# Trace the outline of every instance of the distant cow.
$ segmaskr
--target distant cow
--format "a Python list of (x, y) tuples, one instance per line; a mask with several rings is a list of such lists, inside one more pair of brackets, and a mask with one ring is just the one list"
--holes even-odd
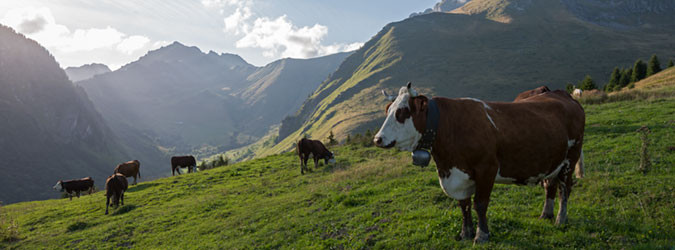
[(133, 177), (134, 179), (133, 185), (137, 185), (137, 178), (139, 179), (141, 178), (140, 173), (140, 162), (137, 160), (132, 160), (134, 161), (130, 161), (123, 163), (119, 164), (114, 170), (114, 173), (120, 173), (124, 175), (126, 177)]
[(514, 101), (515, 102), (523, 100), (533, 96), (547, 92), (550, 92), (550, 89), (546, 86), (540, 86), (540, 87), (522, 92), (518, 95)]
[(314, 161), (315, 168), (317, 168), (319, 159), (324, 159), (325, 164), (331, 163), (331, 164), (335, 162), (333, 153), (328, 150), (320, 141), (316, 140), (311, 140), (304, 138), (297, 142), (297, 151), (300, 159), (301, 165), (301, 174), (304, 174), (305, 169), (309, 171), (307, 167), (307, 163), (310, 154), (312, 154)]
[(179, 168), (184, 167), (188, 167), (188, 173), (191, 173), (196, 166), (196, 162), (195, 158), (191, 155), (187, 155), (189, 156), (173, 156), (171, 159), (172, 173), (172, 177), (176, 171), (179, 175), (181, 174)]
[(87, 176), (86, 178), (70, 180), (65, 181), (59, 180), (53, 188), (62, 192), (65, 190), (68, 194), (71, 201), (72, 200), (73, 194), (74, 191), (79, 199), (80, 196), (80, 192), (87, 191), (90, 195), (93, 191), (94, 187), (94, 180)]
[[(487, 210), (494, 184), (544, 184), (546, 197), (540, 218), (548, 219), (553, 217), (554, 200), (558, 191), (559, 205), (556, 224), (564, 224), (567, 220), (567, 205), (573, 184), (573, 174), (576, 163), (578, 179), (583, 175), (582, 156), (585, 116), (582, 106), (565, 91), (555, 90), (532, 96), (517, 102), (486, 102), (472, 98), (453, 99), (440, 97), (428, 98), (417, 93), (409, 82), (386, 108), (387, 115), (381, 128), (373, 139), (378, 147), (388, 148), (395, 147), (407, 151), (429, 149), (436, 164), (440, 185), (446, 195), (459, 201), (463, 219), (460, 237), (464, 239), (474, 238), (475, 243), (486, 242), (489, 237)], [(478, 227), (474, 235), (471, 211), (471, 197), (478, 216)]]
[(115, 207), (119, 206), (121, 200), (121, 205), (124, 205), (124, 192), (127, 190), (128, 186), (127, 178), (123, 175), (119, 173), (117, 173), (107, 178), (105, 186), (106, 190), (106, 209), (105, 213), (107, 216), (111, 198), (112, 196), (113, 202), (113, 206)]
[(580, 98), (582, 96), (582, 92), (583, 92), (581, 89), (575, 88), (572, 93), (572, 96), (576, 98)]

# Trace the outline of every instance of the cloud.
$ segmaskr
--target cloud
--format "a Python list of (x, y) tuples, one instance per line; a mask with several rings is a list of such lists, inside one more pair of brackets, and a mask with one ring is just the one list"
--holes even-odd
[(136, 51), (141, 49), (147, 44), (150, 42), (150, 39), (144, 36), (134, 35), (135, 36), (130, 36), (125, 39), (118, 44), (116, 48), (120, 51), (127, 54), (131, 54)]
[(326, 45), (322, 44), (323, 39), (328, 33), (328, 27), (317, 23), (312, 26), (297, 27), (284, 15), (273, 19), (269, 17), (258, 17), (251, 21), (252, 17), (256, 14), (251, 12), (251, 7), (253, 3), (251, 0), (202, 0), (204, 6), (213, 8), (218, 7), (223, 14), (223, 7), (237, 6), (235, 11), (231, 14), (224, 18), (224, 31), (236, 35), (243, 35), (234, 45), (238, 48), (258, 48), (263, 49), (262, 55), (269, 58), (282, 57), (305, 58), (320, 56), (345, 51), (357, 49), (363, 45), (363, 43), (340, 44)]
[(103, 61), (103, 58), (91, 58), (96, 55), (106, 57), (110, 66), (121, 65), (126, 61), (131, 60), (151, 49), (155, 49), (169, 43), (162, 41), (151, 42), (150, 38), (140, 35), (128, 35), (110, 26), (103, 28), (92, 28), (71, 30), (67, 26), (57, 23), (50, 9), (44, 7), (38, 8), (29, 7), (13, 9), (6, 12), (0, 23), (11, 27), (38, 42), (52, 52), (60, 62), (65, 61), (68, 66), (90, 63), (92, 60)]

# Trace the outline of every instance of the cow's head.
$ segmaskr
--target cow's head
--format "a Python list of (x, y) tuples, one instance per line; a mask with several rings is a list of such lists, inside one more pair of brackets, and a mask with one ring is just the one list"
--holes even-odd
[(333, 152), (329, 152), (329, 154), (328, 155), (324, 157), (324, 162), (326, 165), (330, 164), (334, 164), (336, 162), (334, 156)]
[(53, 189), (60, 191), (63, 191), (62, 180), (59, 180), (53, 187)]
[(381, 92), (390, 100), (394, 100), (385, 109), (387, 115), (381, 128), (375, 136), (374, 142), (376, 146), (384, 148), (396, 147), (402, 150), (413, 151), (417, 146), (418, 142), (422, 136), (422, 132), (426, 122), (426, 110), (427, 98), (423, 96), (419, 96), (415, 90), (411, 86), (411, 82), (399, 90), (398, 96), (393, 96), (387, 95), (385, 91)]

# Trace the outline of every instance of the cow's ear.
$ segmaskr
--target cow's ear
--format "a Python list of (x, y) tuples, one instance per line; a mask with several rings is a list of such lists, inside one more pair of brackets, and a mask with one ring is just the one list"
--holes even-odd
[(412, 98), (409, 100), (409, 104), (411, 112), (414, 115), (422, 114), (426, 114), (428, 99), (424, 96), (420, 96)]

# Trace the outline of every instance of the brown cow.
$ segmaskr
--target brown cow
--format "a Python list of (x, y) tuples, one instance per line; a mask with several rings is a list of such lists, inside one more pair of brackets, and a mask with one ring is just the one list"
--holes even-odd
[(107, 178), (105, 186), (106, 188), (106, 209), (105, 214), (107, 215), (111, 197), (112, 197), (113, 201), (113, 206), (118, 208), (121, 200), (121, 205), (124, 205), (124, 193), (128, 187), (127, 177), (120, 173), (116, 173), (111, 176)]
[[(584, 132), (585, 114), (580, 104), (564, 91), (557, 90), (530, 97), (521, 102), (508, 103), (498, 102), (486, 102), (471, 98), (450, 99), (441, 97), (428, 98), (418, 95), (409, 82), (408, 87), (402, 87), (394, 102), (388, 106), (387, 116), (380, 130), (373, 139), (377, 146), (386, 148), (395, 146), (403, 150), (411, 151), (419, 149), (418, 145), (431, 145), (431, 154), (436, 163), (441, 187), (448, 196), (458, 200), (463, 214), (462, 239), (469, 239), (474, 236), (471, 215), (471, 196), (474, 195), (474, 206), (478, 216), (478, 225), (474, 242), (486, 242), (489, 236), (486, 214), (490, 196), (494, 183), (533, 184), (546, 182), (546, 198), (541, 218), (552, 218), (555, 195), (558, 188), (560, 201), (556, 224), (566, 223), (567, 217), (567, 203), (573, 183), (572, 177), (573, 167), (580, 158)], [(431, 139), (431, 143), (421, 142), (422, 137)], [(426, 131), (436, 126), (436, 131)]]
[(540, 86), (540, 87), (522, 92), (518, 95), (514, 101), (515, 102), (520, 101), (533, 96), (547, 92), (550, 92), (550, 89), (546, 86)]
[(134, 160), (119, 164), (114, 170), (114, 173), (120, 173), (127, 177), (133, 177), (134, 179), (133, 185), (137, 185), (137, 178), (139, 179), (141, 178), (140, 173), (140, 162), (137, 160)]
[(300, 159), (301, 167), (301, 174), (304, 174), (304, 170), (310, 171), (307, 166), (307, 162), (310, 154), (313, 156), (315, 169), (317, 168), (319, 163), (319, 159), (324, 159), (324, 164), (332, 164), (335, 162), (333, 153), (326, 148), (323, 143), (317, 140), (312, 140), (304, 138), (297, 142), (297, 151)]
[(196, 166), (196, 162), (195, 158), (191, 155), (187, 155), (189, 156), (174, 156), (171, 158), (172, 174), (173, 177), (174, 173), (174, 172), (178, 172), (179, 176), (181, 174), (179, 168), (184, 167), (188, 167), (188, 173), (191, 173)]
[(68, 193), (70, 200), (72, 200), (73, 194), (74, 191), (79, 199), (80, 196), (80, 192), (87, 191), (90, 195), (94, 189), (94, 180), (89, 177), (85, 177), (85, 178), (70, 180), (65, 181), (59, 180), (53, 188), (61, 192), (65, 191)]

